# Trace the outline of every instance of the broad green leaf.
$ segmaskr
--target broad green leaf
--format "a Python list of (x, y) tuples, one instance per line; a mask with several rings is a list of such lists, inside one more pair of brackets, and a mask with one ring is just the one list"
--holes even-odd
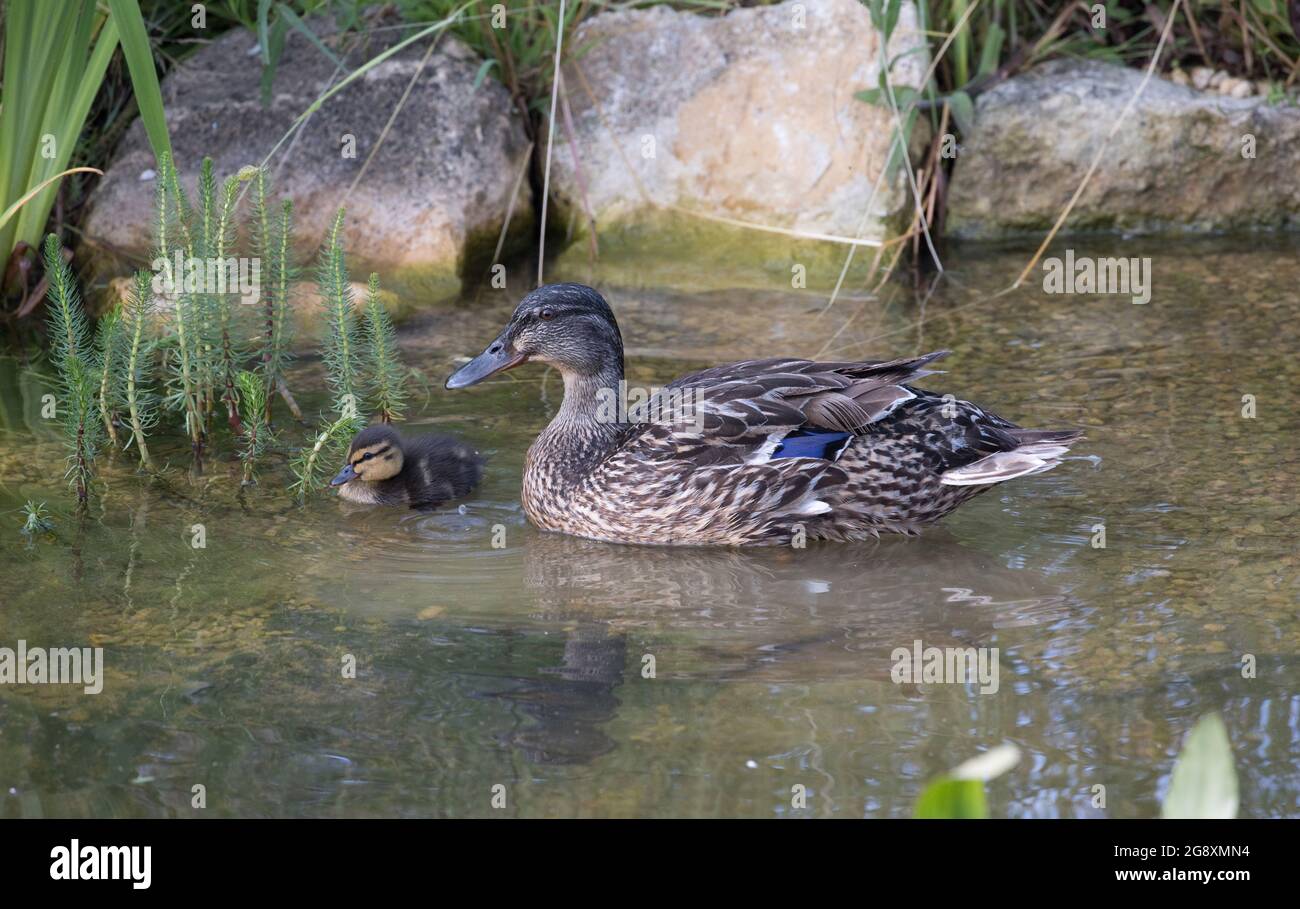
[(262, 105), (269, 105), (271, 99), (274, 76), (284, 48), (288, 27), (286, 20), (282, 18), (277, 18), (270, 28), (267, 52), (270, 61), (264, 65), (260, 86)]
[(1006, 743), (993, 748), (964, 762), (948, 774), (929, 784), (920, 794), (913, 811), (914, 817), (932, 819), (980, 819), (989, 817), (984, 788), (986, 782), (1004, 774), (1019, 762), (1021, 752), (1014, 744)]
[(893, 93), (894, 100), (900, 111), (906, 111), (914, 102), (919, 94), (916, 90), (908, 86), (894, 86)]
[(272, 0), (259, 0), (257, 12), (257, 31), (260, 50), (264, 66), (272, 63), (270, 56), (270, 47), (268, 23), (268, 18)]
[(972, 132), (974, 117), (974, 105), (969, 95), (963, 91), (957, 91), (948, 96), (947, 100), (954, 120), (961, 134), (968, 137)]
[(886, 44), (895, 30), (901, 9), (901, 0), (887, 0), (883, 31)]
[[(53, 160), (32, 160), (28, 181), (35, 186), (38, 179), (42, 188), (49, 187), (51, 177), (57, 172), (68, 173), (67, 166), (91, 105), (103, 81), (104, 74), (118, 46), (118, 31), (110, 16), (104, 21), (84, 69), (79, 70), (65, 61), (51, 61), (58, 67), (60, 80), (67, 79), (68, 84), (51, 96), (41, 131), (56, 135), (58, 151)], [(45, 226), (56, 195), (51, 189), (27, 204), (18, 217), (15, 235), (17, 239), (39, 238)], [(86, 44), (79, 41), (73, 43), (74, 52), (80, 60)], [(23, 201), (32, 198), (29, 192)]]
[(924, 819), (984, 819), (988, 817), (987, 803), (984, 792), (984, 785), (981, 781), (944, 777), (928, 785), (919, 796), (913, 810), (913, 817)]
[(490, 69), (497, 61), (494, 59), (486, 59), (480, 65), (473, 81), (473, 88), (476, 89), (481, 85)]
[(139, 111), (156, 158), (171, 156), (171, 147), (162, 98), (146, 27), (137, 0), (108, 0), (111, 15), (117, 29), (131, 79), (133, 91)]
[[(955, 83), (959, 85), (964, 85), (969, 81), (970, 75), (971, 43), (971, 23), (968, 19), (956, 33), (949, 52), (953, 64)], [(950, 16), (953, 23), (961, 21), (966, 11), (968, 5), (966, 0), (950, 0)]]
[(994, 21), (988, 27), (980, 53), (980, 58), (976, 78), (992, 74), (997, 67), (1005, 37), (1005, 31)]
[(1161, 817), (1168, 818), (1220, 819), (1236, 817), (1238, 806), (1238, 787), (1231, 747), (1225, 725), (1219, 713), (1211, 713), (1200, 719), (1189, 733), (1173, 770), (1171, 785), (1162, 805)]
[[(854, 97), (872, 105), (882, 107), (887, 110), (891, 109), (890, 98), (890, 91), (886, 88), (874, 88), (860, 91), (855, 93)], [(906, 112), (920, 94), (916, 90), (908, 86), (893, 86), (892, 91), (894, 101), (902, 112)]]
[(16, 212), (49, 185), (72, 173), (87, 172), (103, 176), (103, 171), (90, 167), (75, 167), (63, 171), (50, 177), (30, 190), (22, 197), (10, 205), (0, 216), (0, 227), (4, 226)]

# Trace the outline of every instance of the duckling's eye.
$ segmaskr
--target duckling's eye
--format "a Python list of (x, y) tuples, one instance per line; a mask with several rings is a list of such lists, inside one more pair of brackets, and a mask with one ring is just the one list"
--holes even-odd
[(549, 308), (544, 308), (539, 311), (538, 316), (542, 321), (551, 321), (555, 316), (555, 312)]
[(374, 456), (374, 452), (368, 452), (363, 455), (362, 460), (364, 461), (372, 459)]

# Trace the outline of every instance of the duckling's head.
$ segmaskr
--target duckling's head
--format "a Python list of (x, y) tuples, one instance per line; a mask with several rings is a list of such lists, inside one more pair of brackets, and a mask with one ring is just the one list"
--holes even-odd
[(491, 375), (533, 360), (553, 366), (565, 376), (595, 377), (623, 374), (623, 346), (620, 332), (611, 309), (601, 295), (591, 287), (572, 282), (542, 286), (526, 295), (516, 308), (507, 325), (485, 351), (450, 376), (445, 384), (448, 389), (463, 388), (481, 381)]
[(377, 424), (363, 429), (352, 441), (345, 466), (331, 482), (331, 487), (357, 481), (371, 483), (389, 479), (401, 472), (404, 457), (402, 441), (399, 433), (387, 424)]

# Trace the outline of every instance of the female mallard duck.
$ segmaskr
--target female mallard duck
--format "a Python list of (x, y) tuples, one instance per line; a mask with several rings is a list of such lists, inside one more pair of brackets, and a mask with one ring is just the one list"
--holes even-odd
[(669, 544), (775, 544), (795, 538), (847, 541), (873, 538), (883, 531), (913, 534), (995, 483), (1051, 469), (1079, 436), (1079, 432), (1025, 430), (970, 403), (910, 386), (946, 351), (882, 362), (819, 362), (790, 358), (743, 361), (690, 374), (659, 390), (646, 406), (621, 421), (611, 414), (610, 402), (624, 389), (623, 343), (613, 313), (597, 291), (575, 283), (541, 286), (522, 299), (505, 328), (486, 349), (447, 379), (447, 388), (462, 388), (533, 359), (554, 366), (564, 378), (564, 398), (557, 414), (527, 452), (521, 499), (527, 516), (542, 528), (613, 542)]
[(472, 448), (449, 436), (429, 435), (406, 440), (391, 426), (378, 424), (362, 429), (351, 443), (346, 465), (331, 482), (341, 498), (359, 504), (406, 505), (419, 509), (433, 508), (448, 500), (466, 495), (478, 484), (482, 473), (482, 460)]

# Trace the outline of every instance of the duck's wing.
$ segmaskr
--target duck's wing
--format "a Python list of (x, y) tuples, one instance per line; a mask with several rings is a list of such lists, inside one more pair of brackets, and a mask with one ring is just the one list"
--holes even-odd
[(623, 451), (647, 459), (674, 459), (704, 466), (759, 464), (782, 458), (814, 458), (832, 461), (850, 435), (862, 431), (916, 396), (905, 384), (932, 373), (925, 367), (948, 353), (940, 350), (923, 356), (886, 361), (822, 362), (799, 359), (750, 360), (711, 368), (678, 379), (630, 414), (634, 425)]

